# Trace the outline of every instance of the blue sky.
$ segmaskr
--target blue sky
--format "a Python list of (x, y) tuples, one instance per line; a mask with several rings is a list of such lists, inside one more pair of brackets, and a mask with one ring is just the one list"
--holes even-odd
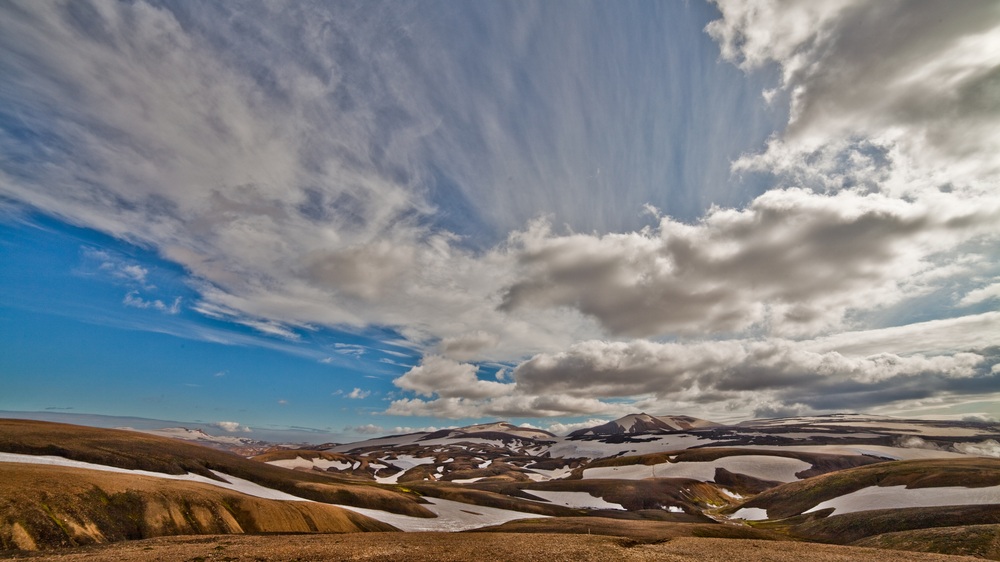
[(559, 430), (640, 410), (728, 421), (758, 416), (861, 410), (895, 415), (983, 418), (1000, 417), (1000, 227), (1000, 110), (995, 98), (1000, 9), (992, 2), (968, 2), (959, 10), (927, 3), (755, 2), (474, 2), (234, 4), (175, 2), (10, 2), (0, 12), (0, 323), (0, 410), (143, 417), (261, 431), (312, 429), (320, 441), (502, 418)]

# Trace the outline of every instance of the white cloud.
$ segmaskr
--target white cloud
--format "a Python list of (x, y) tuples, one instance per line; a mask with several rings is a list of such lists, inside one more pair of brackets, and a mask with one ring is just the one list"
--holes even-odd
[(886, 352), (902, 355), (920, 354), (929, 355), (952, 354), (959, 351), (975, 351), (998, 345), (1000, 338), (997, 328), (1000, 324), (1000, 312), (989, 312), (981, 314), (970, 315), (878, 329), (845, 332), (801, 342), (802, 349), (820, 353), (835, 351), (846, 355), (865, 356)]
[(396, 386), (404, 390), (412, 391), (423, 396), (437, 395), (443, 398), (463, 398), (478, 399), (500, 396), (510, 391), (511, 385), (478, 379), (476, 375), (478, 368), (471, 364), (461, 363), (438, 356), (429, 356), (423, 358), (420, 364), (393, 381)]
[(958, 443), (954, 444), (954, 448), (960, 452), (967, 454), (1000, 458), (1000, 441), (989, 439), (981, 442)]
[(990, 2), (972, 3), (957, 11), (942, 3), (872, 2), (845, 0), (830, 2), (758, 0), (747, 2), (717, 0), (723, 18), (708, 25), (707, 30), (720, 44), (723, 57), (749, 72), (772, 62), (779, 64), (783, 73), (782, 88), (791, 95), (791, 119), (784, 138), (806, 150), (834, 140), (862, 136), (893, 145), (909, 165), (930, 169), (946, 167), (953, 182), (977, 184), (987, 177), (996, 179), (1000, 166), (994, 155), (1000, 152), (1000, 118), (987, 92), (994, 90), (999, 62), (993, 54), (1000, 45), (1000, 11)]
[[(435, 358), (430, 371), (419, 370), (416, 377), (396, 384), (427, 398), (404, 398), (392, 401), (385, 414), (455, 418), (576, 416), (589, 414), (620, 415), (638, 410), (698, 414), (719, 419), (753, 415), (778, 416), (839, 409), (850, 403), (852, 408), (873, 407), (944, 394), (981, 394), (992, 389), (997, 375), (990, 367), (996, 362), (995, 351), (976, 353), (950, 350), (938, 355), (879, 353), (863, 355), (820, 350), (829, 344), (772, 339), (676, 343), (657, 343), (641, 340), (622, 342), (590, 341), (578, 343), (563, 352), (538, 354), (514, 368), (511, 384), (494, 383), (496, 392), (481, 393), (473, 366)], [(906, 336), (888, 331), (882, 338)]]
[(473, 359), (479, 356), (484, 349), (491, 349), (496, 347), (500, 341), (494, 334), (490, 334), (479, 330), (466, 334), (446, 338), (440, 343), (440, 347), (442, 355), (459, 361)]
[(356, 387), (350, 392), (345, 394), (346, 397), (350, 399), (363, 399), (369, 397), (372, 391), (364, 390)]
[(987, 301), (992, 299), (996, 299), (1000, 298), (1000, 282), (995, 282), (991, 284), (971, 291), (964, 296), (959, 302), (959, 306), (969, 306)]
[(142, 298), (137, 291), (130, 291), (125, 296), (122, 301), (125, 306), (136, 308), (145, 309), (151, 308), (167, 314), (174, 315), (180, 313), (180, 306), (182, 301), (182, 297), (176, 297), (170, 305), (165, 304), (162, 300), (158, 299), (148, 300)]
[(450, 429), (453, 427), (439, 428), (435, 426), (417, 427), (401, 426), (397, 426), (392, 429), (393, 434), (426, 433), (434, 432), (440, 429)]
[(365, 354), (367, 350), (365, 346), (353, 344), (335, 343), (334, 346), (335, 352), (343, 355), (347, 355), (359, 358)]
[(778, 334), (808, 334), (838, 326), (849, 311), (897, 303), (917, 289), (909, 285), (913, 277), (937, 269), (937, 260), (959, 244), (979, 236), (995, 236), (1000, 219), (1000, 198), (968, 200), (943, 193), (921, 201), (906, 201), (881, 195), (845, 191), (823, 196), (800, 188), (766, 192), (743, 210), (713, 209), (696, 225), (688, 225), (663, 217), (658, 228), (627, 234), (554, 236), (543, 222), (512, 238), (523, 274), (504, 291), (503, 311), (537, 307), (571, 307), (598, 319), (613, 334), (648, 336), (674, 332), (734, 332), (759, 324)]
[(237, 422), (231, 421), (221, 421), (213, 424), (212, 425), (230, 433), (242, 432), (246, 433), (251, 431), (250, 428)]
[(368, 435), (373, 435), (385, 433), (384, 427), (372, 424), (366, 424), (359, 426), (348, 426), (343, 429), (346, 432)]
[(567, 435), (573, 431), (594, 427), (608, 423), (610, 420), (599, 418), (592, 418), (582, 422), (568, 423), (569, 424), (558, 422), (550, 424), (547, 429), (548, 431), (557, 435)]

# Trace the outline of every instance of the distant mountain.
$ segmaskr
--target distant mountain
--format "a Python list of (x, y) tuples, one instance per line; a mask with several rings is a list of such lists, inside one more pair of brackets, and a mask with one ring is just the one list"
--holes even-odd
[(493, 422), (495, 423), (478, 424), (452, 429), (446, 429), (428, 434), (420, 440), (447, 438), (455, 438), (465, 436), (485, 436), (502, 434), (517, 438), (537, 439), (550, 439), (556, 436), (548, 431), (539, 429), (514, 425), (508, 422)]
[(644, 413), (631, 414), (605, 424), (572, 432), (569, 436), (638, 434), (654, 432), (673, 431), (721, 427), (721, 424), (688, 416), (655, 416)]

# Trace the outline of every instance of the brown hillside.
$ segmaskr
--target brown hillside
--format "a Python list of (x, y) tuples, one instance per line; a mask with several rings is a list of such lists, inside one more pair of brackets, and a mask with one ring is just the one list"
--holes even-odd
[(245, 459), (233, 454), (178, 440), (130, 431), (97, 428), (28, 420), (0, 419), (0, 452), (40, 455), (53, 455), (80, 461), (128, 469), (138, 469), (176, 475), (190, 472), (215, 479), (214, 470), (310, 500), (383, 510), (420, 517), (434, 517), (433, 513), (422, 506), (420, 496), (402, 491), (399, 487), (381, 486), (352, 479), (339, 479), (315, 472), (291, 470)]
[(29, 550), (92, 544), (170, 535), (191, 534), (347, 532), (395, 530), (392, 526), (334, 506), (314, 502), (282, 501), (261, 499), (199, 483), (64, 467), (0, 462), (0, 548)]

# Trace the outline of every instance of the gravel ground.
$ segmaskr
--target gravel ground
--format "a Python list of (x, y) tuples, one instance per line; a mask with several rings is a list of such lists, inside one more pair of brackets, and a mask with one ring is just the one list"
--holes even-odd
[(251, 562), (344, 560), (381, 562), (398, 561), (456, 561), (507, 560), (523, 562), (592, 561), (678, 561), (729, 562), (743, 560), (770, 562), (943, 561), (981, 561), (977, 558), (805, 543), (723, 539), (681, 538), (655, 544), (640, 544), (627, 539), (590, 535), (489, 533), (358, 533), (339, 535), (235, 535), (200, 537), (168, 537), (41, 553), (0, 553), (0, 557), (37, 561), (49, 560), (58, 562), (87, 561), (143, 562), (150, 561), (176, 562), (243, 561)]

